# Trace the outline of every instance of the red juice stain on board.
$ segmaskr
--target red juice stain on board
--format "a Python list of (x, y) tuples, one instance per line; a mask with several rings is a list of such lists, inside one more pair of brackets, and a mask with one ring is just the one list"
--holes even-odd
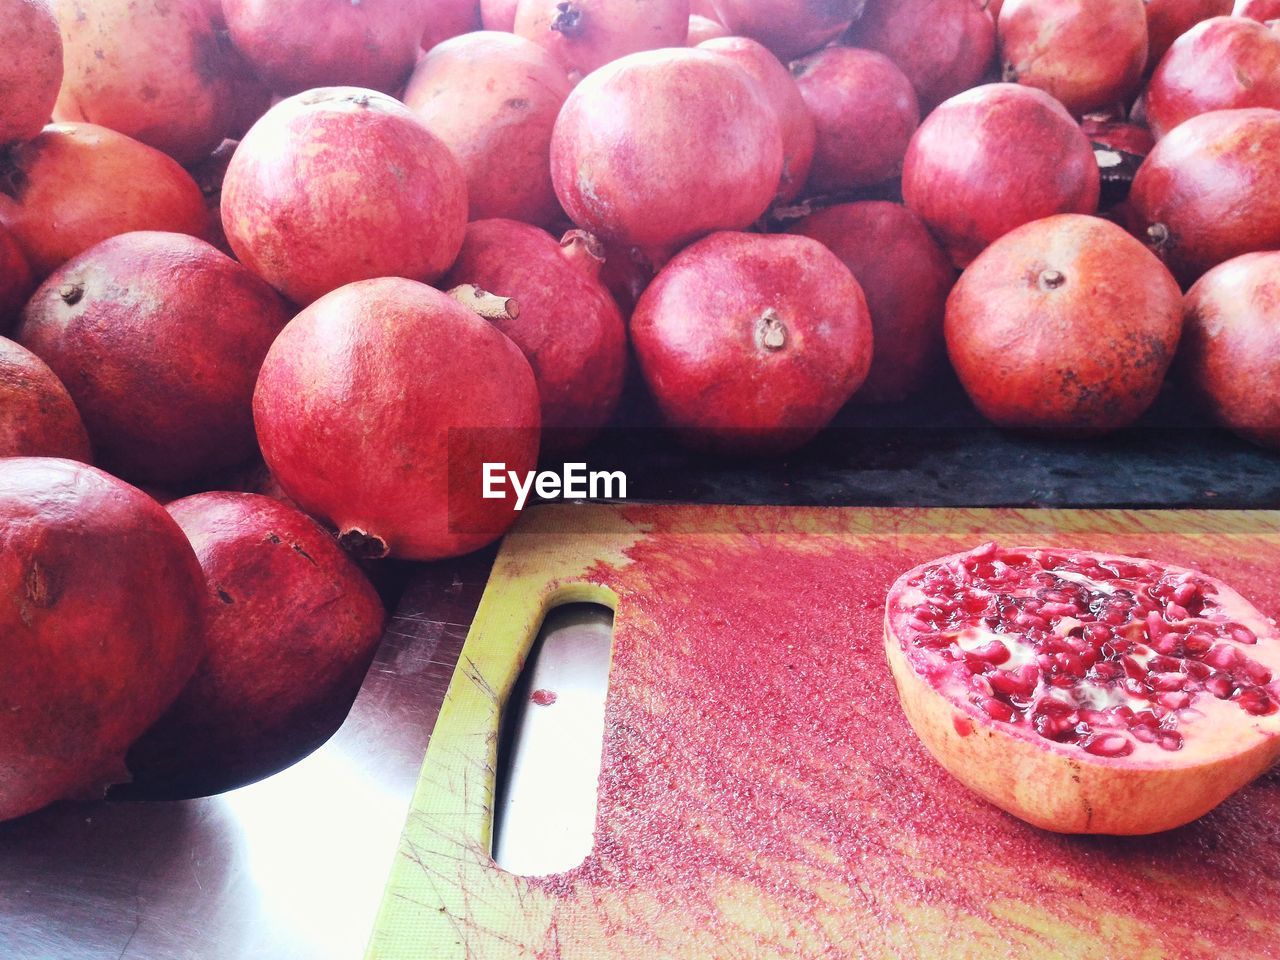
[[(909, 928), (929, 915), (972, 916), (1011, 951), (1025, 950), (1026, 928), (992, 905), (1015, 903), (1103, 942), (1117, 934), (1097, 919), (1128, 916), (1172, 955), (1189, 942), (1212, 942), (1268, 956), (1274, 932), (1239, 922), (1280, 908), (1280, 782), (1270, 776), (1191, 826), (1153, 838), (1081, 838), (1046, 833), (1010, 817), (961, 786), (933, 762), (905, 722), (883, 652), (883, 600), (896, 575), (919, 562), (982, 542), (981, 534), (909, 534), (847, 539), (777, 533), (756, 512), (740, 534), (731, 510), (713, 534), (645, 537), (628, 551), (629, 565), (599, 565), (591, 577), (622, 597), (615, 631), (594, 851), (578, 869), (530, 883), (565, 899), (557, 910), (562, 932), (575, 911), (607, 911), (608, 895), (681, 904), (683, 920), (726, 940), (744, 935), (724, 913), (724, 891), (750, 889), (791, 926), (789, 941), (888, 943), (886, 930)], [(1274, 615), (1277, 605), (1254, 558), (1242, 559), (1231, 540), (1146, 534), (1142, 539), (1090, 535), (1090, 549), (1151, 553), (1175, 564), (1197, 560)], [(645, 920), (610, 914), (606, 922), (644, 940)], [(1238, 905), (1238, 910), (1196, 911), (1189, 892)], [(661, 532), (670, 513), (635, 509), (635, 519)], [(959, 926), (946, 950), (965, 950)], [(1153, 891), (1152, 876), (1169, 881)]]

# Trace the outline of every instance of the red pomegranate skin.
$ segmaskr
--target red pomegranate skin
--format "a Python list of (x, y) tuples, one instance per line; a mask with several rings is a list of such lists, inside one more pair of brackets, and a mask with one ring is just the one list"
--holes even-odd
[(937, 370), (944, 354), (943, 322), (946, 300), (957, 276), (948, 257), (916, 215), (900, 204), (881, 201), (867, 201), (834, 206), (806, 217), (791, 227), (792, 232), (817, 240), (837, 255), (861, 286), (868, 305), (875, 347), (869, 374), (854, 398), (854, 402), (875, 404), (901, 401), (920, 389)]
[(46, 362), (65, 384), (85, 420), (100, 465), (117, 475), (144, 483), (177, 484), (248, 459), (255, 451), (251, 401), (258, 370), (272, 341), (290, 319), (289, 307), (266, 283), (204, 241), (177, 234), (142, 232), (114, 237), (67, 263), (43, 284), (25, 309), (16, 339)]
[(92, 467), (69, 460), (19, 457), (0, 459), (0, 634), (6, 639), (0, 657), (5, 680), (0, 697), (0, 764), (7, 773), (0, 781), (0, 820), (21, 816), (62, 798), (101, 796), (106, 787), (127, 778), (122, 758), (128, 746), (170, 705), (193, 672), (202, 653), (203, 579), (195, 556), (177, 524), (146, 494)]
[(91, 463), (92, 456), (86, 431), (74, 402), (62, 383), (43, 361), (19, 344), (0, 337), (0, 457), (57, 457)]
[(598, 69), (577, 85), (565, 103), (554, 129), (551, 151), (552, 177), (560, 203), (575, 224), (607, 240), (664, 254), (714, 230), (745, 228), (765, 212), (780, 183), (783, 159), (781, 123), (760, 85), (724, 57), (702, 50), (672, 49), (633, 54)]
[(540, 228), (510, 220), (492, 219), (470, 223), (459, 257), (442, 284), (446, 289), (467, 283), (517, 301), (519, 316), (494, 320), (495, 325), (521, 349), (532, 367), (541, 400), (543, 449), (568, 453), (586, 446), (612, 417), (621, 394), (626, 368), (626, 330), (618, 307), (600, 277), (604, 253), (597, 239), (573, 230), (560, 242)]
[(690, 15), (688, 27), (686, 45), (692, 47), (696, 47), (707, 41), (731, 36), (729, 30), (716, 20), (701, 15)]
[(286, 95), (317, 87), (352, 86), (391, 92), (400, 87), (415, 63), (428, 16), (423, 0), (362, 0), (357, 4), (347, 0), (223, 0), (223, 10), (231, 41), (274, 92)]
[(1212, 17), (1231, 15), (1233, 0), (1145, 0), (1149, 46), (1147, 65), (1147, 73), (1155, 68), (1176, 39), (1197, 23)]
[(502, 463), (522, 476), (535, 466), (540, 442), (539, 398), (534, 374), (520, 349), (488, 322), (438, 290), (401, 278), (382, 278), (349, 285), (326, 296), (299, 314), (275, 342), (264, 363), (254, 398), (255, 420), (263, 456), (285, 493), (305, 511), (336, 526), (349, 550), (363, 556), (391, 555), (405, 559), (427, 560), (459, 555), (480, 548), (500, 536), (514, 520), (513, 499), (482, 498), (483, 462)]
[(61, 35), (49, 0), (1, 0), (0, 5), (0, 21), (5, 24), (0, 40), (0, 90), (5, 91), (0, 101), (0, 147), (37, 136), (48, 121), (63, 78), (63, 55)]
[(1280, 448), (1280, 252), (1249, 253), (1214, 267), (1192, 286), (1184, 301), (1184, 335), (1179, 357), (1181, 371), (1219, 422), (1250, 441), (1273, 448)]
[(513, 31), (517, 34), (545, 47), (575, 80), (610, 62), (632, 53), (666, 47), (684, 46), (687, 41), (690, 12), (688, 0), (517, 0)]
[(1280, 111), (1262, 108), (1209, 112), (1185, 121), (1159, 142), (1136, 173), (1127, 204), (1129, 229), (1152, 248), (1185, 286), (1191, 284), (1210, 268), (1245, 253), (1280, 248)]
[(880, 183), (899, 172), (906, 148), (920, 121), (919, 106), (910, 81), (887, 57), (875, 51), (832, 46), (793, 62), (790, 67), (805, 104), (816, 124), (816, 146), (808, 182), (812, 192), (833, 192)]
[(483, 30), (513, 32), (518, 0), (480, 0), (481, 21)]
[(309, 91), (278, 103), (245, 135), (225, 174), (222, 197), (222, 221), (229, 242), (239, 260), (301, 306), (337, 288), (358, 280), (392, 275), (430, 282), (443, 274), (455, 258), (465, 230), (468, 203), (465, 174), (446, 146), (403, 103), (373, 91), (353, 88), (327, 88)]
[(662, 412), (682, 441), (696, 449), (731, 455), (780, 455), (802, 446), (820, 432), (864, 382), (872, 361), (872, 328), (864, 297), (856, 279), (831, 251), (808, 237), (722, 232), (706, 238), (682, 251), (663, 268), (639, 300), (631, 322), (632, 339), (641, 370)]
[(1153, 403), (1177, 347), (1181, 326), (1181, 291), (1172, 276), (1148, 250), (1119, 227), (1100, 218), (1068, 214), (1031, 222), (997, 240), (965, 271), (951, 293), (946, 307), (945, 334), (950, 360), (967, 392), (984, 417), (1003, 427), (1083, 434), (1103, 433), (1130, 425)]
[(1081, 122), (1081, 129), (1091, 142), (1136, 156), (1145, 157), (1154, 147), (1155, 141), (1150, 131), (1145, 127), (1138, 124), (1103, 118), (1086, 116)]
[(470, 220), (504, 217), (546, 226), (563, 216), (551, 180), (549, 156), (552, 128), (571, 87), (563, 69), (547, 51), (528, 40), (506, 33), (483, 31), (456, 37), (433, 48), (417, 65), (402, 99), (450, 150), (466, 175)]
[(1266, 25), (1247, 18), (1224, 16), (1202, 21), (1175, 42), (1152, 76), (1146, 94), (1148, 124), (1158, 140), (1187, 119), (1210, 111), (1254, 107), (1280, 108), (1280, 25)]
[(179, 798), (219, 793), (268, 776), (312, 751), (337, 728), (354, 698), (382, 634), (385, 612), (371, 583), (330, 534), (304, 513), (270, 498), (246, 493), (208, 492), (173, 501), (166, 509), (188, 537), (203, 570), (208, 612), (204, 634), (205, 653), (192, 677), (168, 711), (133, 745), (126, 759), (134, 780), (126, 794)]
[(843, 33), (858, 14), (861, 4), (856, 0), (710, 0), (718, 20), (735, 35), (750, 37), (765, 45), (785, 62), (820, 48)]
[(35, 286), (30, 267), (19, 245), (6, 228), (0, 227), (0, 334), (9, 332)]
[(65, 75), (52, 116), (58, 121), (89, 122), (113, 129), (165, 152), (185, 164), (205, 158), (225, 138), (233, 134), (240, 99), (249, 95), (250, 69), (222, 34), (221, 13), (214, 5), (166, 0), (55, 0), (63, 40)]
[(189, 174), (170, 157), (124, 135), (93, 124), (61, 123), (48, 125), (37, 137), (12, 149), (0, 165), (0, 226), (5, 227), (19, 244), (36, 278), (41, 280), (67, 261), (105, 239), (127, 232), (145, 230), (173, 231), (203, 238), (208, 231), (208, 217), (201, 191)]
[(440, 43), (463, 34), (483, 29), (481, 18), (481, 7), (478, 0), (436, 0), (427, 7), (427, 25), (420, 41), (421, 49), (429, 51)]
[(993, 61), (996, 42), (995, 23), (982, 0), (870, 0), (861, 18), (855, 21), (846, 39), (853, 46), (877, 50), (892, 59), (913, 84), (923, 113), (927, 113), (939, 103), (979, 83)]
[(698, 45), (701, 49), (727, 56), (757, 81), (777, 112), (781, 125), (783, 148), (783, 170), (777, 194), (777, 201), (788, 202), (798, 195), (806, 182), (812, 164), (817, 135), (816, 124), (792, 75), (766, 47), (754, 40), (743, 37), (723, 37), (706, 41)]
[(1280, 19), (1280, 0), (1237, 0), (1231, 14), (1238, 17), (1246, 17), (1263, 22)]
[(905, 156), (902, 182), (904, 199), (938, 237), (958, 267), (965, 267), (991, 242), (1022, 224), (1058, 213), (1094, 213), (1100, 196), (1100, 174), (1090, 143), (1065, 108), (1042, 90), (1013, 84), (989, 84), (958, 95), (929, 114), (914, 136)]
[(1003, 80), (1029, 85), (1046, 91), (1076, 116), (1129, 99), (1139, 86), (1148, 57), (1147, 16), (1143, 0), (1005, 0), (1001, 10), (997, 31), (1003, 56)]

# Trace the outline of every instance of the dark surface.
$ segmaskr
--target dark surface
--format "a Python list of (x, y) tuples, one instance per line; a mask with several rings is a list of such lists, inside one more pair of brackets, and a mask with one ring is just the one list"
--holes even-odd
[[(427, 741), (492, 562), (493, 550), (431, 565), (388, 564), (377, 577), (392, 602), (404, 592), (376, 660), (344, 726), (319, 751), (275, 777), (220, 797), (174, 803), (114, 802), (63, 804), (0, 827), (0, 958), (8, 960), (351, 960), (359, 957), (371, 926)], [(797, 505), (1280, 507), (1280, 458), (1212, 428), (1179, 404), (1173, 387), (1140, 426), (1113, 436), (1088, 440), (1056, 440), (1003, 433), (983, 424), (954, 382), (942, 377), (920, 400), (889, 409), (848, 408), (830, 431), (792, 458), (768, 463), (725, 463), (685, 453), (664, 432), (644, 425), (654, 419), (642, 400), (630, 404), (623, 427), (600, 439), (579, 458), (595, 470), (625, 470), (631, 499)]]

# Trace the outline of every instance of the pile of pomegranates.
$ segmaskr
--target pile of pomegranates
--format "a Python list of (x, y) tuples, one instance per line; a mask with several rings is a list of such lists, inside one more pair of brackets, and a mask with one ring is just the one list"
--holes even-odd
[[(124, 779), (126, 751), (141, 793), (219, 790), (268, 773), (323, 738), (367, 665), (383, 614), (366, 574), (384, 556), (422, 562), (478, 550), (516, 521), (515, 501), (482, 495), (484, 463), (519, 472), (586, 447), (615, 421), (630, 371), (675, 441), (735, 459), (786, 455), (820, 435), (847, 404), (900, 403), (950, 372), (995, 426), (1081, 438), (1137, 423), (1164, 388), (1254, 444), (1280, 448), (1280, 5), (1260, 0), (466, 0), (0, 0), (0, 542), (0, 579), (16, 644), (4, 645), (4, 768), (0, 818)], [(1133, 562), (1023, 552), (1001, 564), (1085, 605), (1132, 593), (1125, 617), (1167, 611), (1169, 582), (1192, 620), (1211, 607), (1260, 640), (1265, 631), (1223, 586)], [(1191, 680), (1159, 696), (1203, 702), (1229, 680), (1242, 717), (1272, 698), (1257, 657), (1222, 667), (1207, 659), (1236, 633), (1214, 625), (1204, 656), (1158, 651)], [(1164, 766), (1162, 713), (1149, 740), (1143, 722), (1049, 739), (1098, 759), (1112, 788), (1137, 761)], [(1007, 615), (1019, 588), (973, 557), (936, 567)], [(892, 623), (902, 660), (927, 671), (963, 665), (906, 620)], [(983, 692), (1015, 746), (1038, 721), (1037, 706)], [(1073, 807), (1023, 812), (1055, 829), (1076, 829)], [(1172, 823), (1213, 799), (1195, 774)], [(918, 615), (920, 583), (941, 584), (930, 567), (902, 595), (902, 617)], [(1087, 660), (1072, 627), (1043, 654)], [(942, 715), (922, 692), (907, 704), (914, 723)], [(948, 757), (965, 756), (969, 741), (936, 743)], [(955, 612), (936, 596), (923, 622)]]

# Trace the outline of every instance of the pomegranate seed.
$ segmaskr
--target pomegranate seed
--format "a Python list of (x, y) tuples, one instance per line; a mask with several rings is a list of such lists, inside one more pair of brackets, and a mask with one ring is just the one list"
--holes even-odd
[(1225, 674), (1218, 673), (1214, 675), (1204, 682), (1204, 689), (1219, 699), (1227, 700), (1234, 694), (1236, 687), (1233, 681)]
[(1259, 688), (1253, 688), (1241, 692), (1237, 701), (1242, 708), (1252, 715), (1263, 716), (1273, 714), (1280, 708), (1275, 701), (1266, 691)]
[(1150, 657), (1147, 664), (1148, 669), (1153, 672), (1178, 672), (1181, 666), (1181, 662), (1175, 659), (1161, 655)]
[(1177, 692), (1169, 692), (1161, 694), (1157, 699), (1160, 705), (1170, 710), (1179, 710), (1187, 708), (1191, 702), (1191, 695), (1182, 690)]
[(1199, 632), (1193, 632), (1187, 636), (1183, 643), (1184, 649), (1187, 655), (1196, 657), (1201, 656), (1209, 650), (1213, 644), (1213, 638), (1205, 633)]
[(1148, 634), (1151, 638), (1154, 641), (1168, 632), (1169, 627), (1159, 612), (1153, 611), (1146, 616), (1146, 625)]
[(1102, 645), (1105, 655), (1105, 649), (1107, 641), (1110, 636), (1110, 632), (1104, 624), (1096, 623), (1090, 623), (1085, 628), (1084, 637), (1096, 645)]
[(1112, 734), (1095, 738), (1085, 743), (1083, 748), (1088, 752), (1097, 756), (1110, 757), (1121, 757), (1126, 756), (1133, 752), (1133, 744), (1126, 738), (1119, 735)]
[(1180, 621), (1188, 619), (1190, 615), (1186, 609), (1177, 603), (1171, 603), (1166, 607), (1165, 614), (1166, 618), (1170, 621)]
[(1103, 661), (1093, 665), (1089, 672), (1090, 677), (1094, 679), (1103, 681), (1116, 680), (1122, 677), (1124, 672), (1121, 666), (1113, 662)]
[(1048, 602), (1041, 607), (1040, 612), (1043, 616), (1050, 617), (1074, 617), (1082, 611), (1077, 606), (1071, 603), (1055, 602)]
[(1264, 665), (1247, 658), (1241, 658), (1243, 661), (1243, 668), (1245, 673), (1252, 682), (1260, 686), (1270, 683), (1272, 676), (1272, 672)]
[(1172, 672), (1153, 673), (1149, 678), (1148, 682), (1152, 689), (1158, 691), (1178, 691), (1183, 689), (1188, 679), (1184, 674)]
[(1130, 678), (1136, 680), (1141, 680), (1145, 678), (1147, 674), (1147, 670), (1132, 656), (1124, 656), (1121, 661), (1125, 674)]
[(1187, 581), (1176, 586), (1172, 593), (1172, 599), (1178, 604), (1184, 607), (1188, 607), (1199, 597), (1199, 587), (1193, 582)]
[(1130, 618), (1129, 613), (1129, 609), (1121, 605), (1112, 603), (1107, 605), (1100, 615), (1099, 619), (1106, 624), (1113, 626), (1120, 626), (1128, 622)]
[(1144, 697), (1149, 693), (1142, 681), (1132, 677), (1127, 677), (1122, 683), (1122, 688), (1133, 697)]
[(1028, 697), (1033, 694), (1040, 681), (1040, 673), (1034, 665), (1026, 664), (1014, 670), (998, 670), (989, 676), (989, 681), (996, 692), (1009, 696)]
[(1225, 645), (1216, 645), (1203, 658), (1204, 663), (1218, 670), (1229, 670), (1236, 666), (1240, 656), (1236, 648)]
[(1131, 728), (1131, 731), (1136, 739), (1142, 742), (1149, 743), (1155, 742), (1158, 736), (1156, 730), (1151, 727), (1138, 725)]
[(1194, 680), (1203, 681), (1210, 677), (1212, 672), (1211, 668), (1205, 664), (1192, 660), (1186, 661), (1184, 665), (1188, 675)]
[(989, 663), (998, 665), (1007, 662), (1011, 655), (1009, 648), (1002, 641), (992, 640), (969, 651), (972, 656)]
[(1076, 686), (1078, 678), (1071, 675), (1063, 674), (1059, 674), (1050, 677), (1047, 682), (1052, 686), (1063, 689), (1070, 688)]
[(1013, 720), (1015, 714), (1012, 708), (1001, 701), (989, 698), (984, 698), (979, 701), (979, 706), (990, 716), (995, 719), (1008, 722)]
[(1250, 629), (1241, 625), (1234, 624), (1229, 627), (1230, 636), (1238, 643), (1249, 645), (1255, 645), (1257, 642), (1257, 637)]
[(1169, 730), (1159, 732), (1158, 741), (1160, 747), (1166, 750), (1173, 751), (1180, 750), (1183, 745), (1183, 739), (1182, 735), (1175, 731)]

